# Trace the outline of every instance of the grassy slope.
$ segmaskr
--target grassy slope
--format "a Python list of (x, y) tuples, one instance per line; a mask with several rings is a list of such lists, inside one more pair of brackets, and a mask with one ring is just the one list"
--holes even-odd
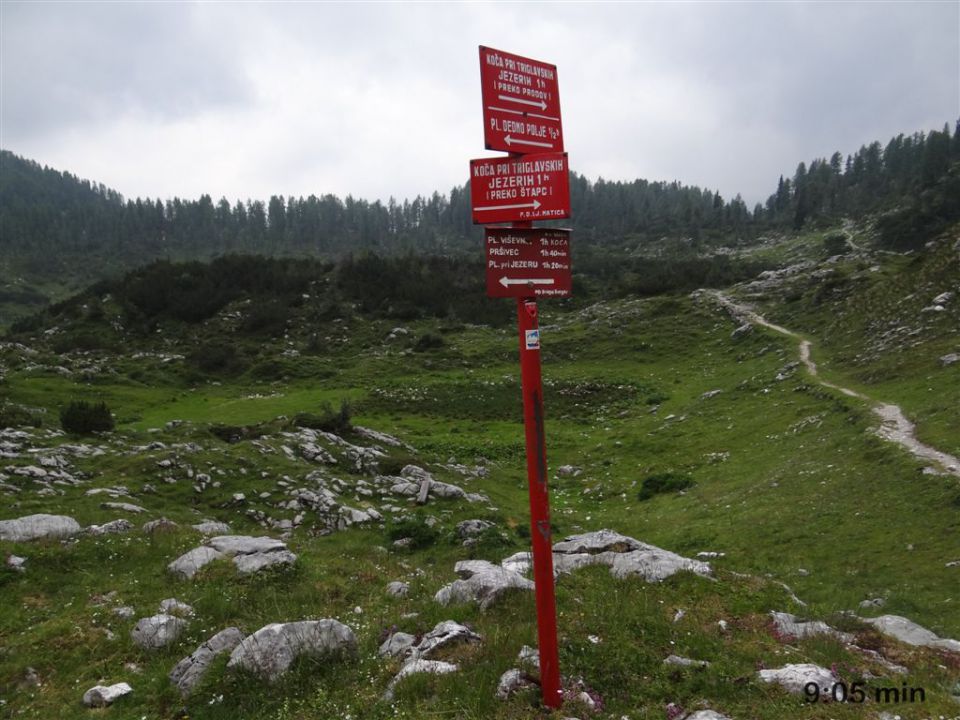
[[(814, 358), (826, 378), (883, 401), (899, 404), (918, 427), (918, 439), (952, 454), (960, 455), (960, 365), (943, 367), (938, 358), (960, 350), (960, 260), (960, 228), (956, 227), (939, 238), (924, 254), (898, 255), (870, 251), (872, 241), (868, 231), (853, 232), (854, 241), (869, 253), (849, 256), (835, 264), (831, 276), (814, 283), (801, 281), (784, 292), (773, 293), (765, 309), (770, 319), (804, 334), (815, 343)], [(924, 312), (936, 296), (951, 290), (955, 297), (945, 305), (945, 312)], [(808, 245), (818, 239), (811, 235)]]
[[(549, 466), (579, 464), (585, 473), (553, 482), (553, 505), (558, 534), (608, 527), (678, 552), (719, 551), (719, 584), (682, 576), (657, 586), (615, 581), (598, 568), (561, 580), (558, 595), (563, 672), (583, 677), (606, 701), (605, 717), (660, 716), (667, 701), (693, 710), (702, 699), (735, 718), (863, 717), (863, 707), (807, 706), (751, 679), (759, 661), (769, 668), (788, 661), (841, 662), (887, 679), (890, 674), (828, 641), (778, 642), (767, 629), (767, 610), (798, 610), (778, 585), (735, 577), (730, 570), (786, 581), (809, 604), (808, 615), (825, 618), (868, 597), (885, 596), (885, 612), (905, 615), (945, 636), (960, 636), (956, 570), (943, 566), (956, 555), (958, 488), (950, 479), (920, 475), (921, 464), (869, 433), (874, 420), (859, 402), (813, 386), (798, 372), (779, 382), (776, 374), (796, 356), (793, 342), (763, 330), (733, 341), (731, 321), (716, 308), (684, 298), (621, 302), (566, 315), (542, 308)], [(271, 689), (217, 672), (186, 707), (191, 718), (423, 717), (431, 714), (469, 718), (537, 716), (529, 695), (499, 704), (492, 689), (523, 643), (534, 643), (532, 597), (514, 597), (486, 615), (471, 607), (439, 608), (430, 597), (453, 577), (452, 564), (472, 553), (447, 539), (424, 551), (402, 554), (374, 550), (389, 543), (382, 530), (353, 530), (320, 539), (298, 530), (290, 544), (302, 558), (295, 572), (244, 581), (217, 567), (192, 583), (170, 583), (164, 565), (199, 540), (191, 530), (164, 536), (87, 537), (72, 545), (3, 543), (4, 550), (30, 557), (26, 576), (2, 570), (0, 682), (12, 717), (86, 717), (78, 697), (99, 680), (132, 682), (136, 693), (102, 714), (114, 717), (180, 717), (182, 704), (164, 677), (175, 662), (213, 632), (231, 623), (251, 631), (271, 621), (337, 616), (356, 628), (363, 649), (351, 670), (308, 661), (283, 688)], [(206, 434), (201, 423), (247, 424), (314, 409), (319, 401), (352, 397), (360, 424), (400, 435), (417, 447), (425, 463), (492, 461), (491, 476), (468, 484), (489, 494), (497, 510), (437, 503), (429, 507), (448, 531), (457, 520), (478, 515), (523, 528), (527, 514), (513, 331), (466, 327), (446, 334), (444, 349), (422, 354), (399, 354), (404, 341), (383, 342), (392, 325), (355, 319), (331, 332), (327, 355), (291, 361), (289, 382), (228, 381), (185, 387), (169, 362), (128, 359), (105, 363), (119, 373), (88, 384), (22, 367), (10, 374), (5, 390), (13, 401), (54, 409), (68, 396), (105, 397), (121, 419), (123, 443), (198, 440), (207, 449), (184, 459), (200, 471), (212, 465), (224, 471), (222, 488), (197, 499), (187, 483), (164, 484), (155, 462), (171, 455), (163, 451), (77, 462), (97, 485), (154, 483), (158, 492), (134, 500), (183, 523), (210, 516), (230, 521), (239, 533), (257, 529), (225, 503), (233, 492), (258, 493), (283, 473), (302, 478), (307, 464), (257, 452), (247, 443), (227, 446)], [(411, 680), (393, 705), (375, 703), (396, 667), (373, 658), (380, 630), (393, 624), (417, 633), (446, 618), (470, 621), (487, 640), (456, 676)], [(196, 606), (199, 617), (178, 646), (150, 656), (137, 650), (127, 636), (130, 627), (88, 601), (112, 589), (142, 617), (173, 595)], [(54, 499), (23, 495), (0, 511), (5, 518), (43, 511), (65, 511), (83, 524), (116, 518), (80, 489)], [(958, 674), (929, 653), (912, 655), (910, 683), (927, 688), (929, 714), (953, 708), (945, 694)], [(687, 473), (697, 484), (684, 494), (636, 500), (641, 479), (661, 470)], [(670, 651), (715, 661), (707, 671), (673, 671), (659, 664)], [(411, 598), (397, 603), (384, 597), (383, 584), (399, 578), (413, 581)], [(481, 548), (477, 555), (495, 560), (525, 546), (513, 532), (510, 546)], [(40, 671), (43, 687), (16, 689), (27, 664)], [(300, 364), (323, 369), (324, 380), (296, 379)], [(146, 432), (173, 418), (190, 421), (174, 431)], [(724, 636), (715, 623), (729, 619), (733, 630)], [(98, 629), (109, 624), (118, 636), (111, 641)], [(688, 611), (683, 622), (671, 623), (677, 608)], [(123, 668), (130, 660), (141, 666), (140, 675)], [(412, 335), (437, 328), (420, 322)]]

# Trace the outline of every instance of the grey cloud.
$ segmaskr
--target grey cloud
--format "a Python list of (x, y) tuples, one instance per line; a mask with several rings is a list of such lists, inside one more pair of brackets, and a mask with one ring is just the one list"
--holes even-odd
[(76, 129), (90, 124), (108, 122), (123, 114), (139, 114), (152, 123), (179, 120), (218, 106), (240, 105), (249, 99), (249, 87), (232, 57), (235, 50), (221, 43), (198, 6), (176, 4), (30, 3), (3, 3), (3, 118), (5, 142), (27, 138), (64, 128)]
[(483, 155), (477, 45), (484, 44), (558, 64), (570, 166), (592, 178), (674, 180), (719, 190), (726, 198), (740, 192), (749, 203), (765, 199), (781, 173), (790, 175), (800, 160), (856, 150), (861, 144), (954, 121), (960, 112), (960, 6), (956, 3), (620, 3), (376, 4), (358, 3), (34, 4), (3, 2), (3, 145), (42, 159), (45, 152), (63, 168), (96, 179), (122, 178), (124, 194), (192, 195), (199, 191), (239, 196), (328, 192), (372, 199), (444, 190), (465, 179), (468, 158)]

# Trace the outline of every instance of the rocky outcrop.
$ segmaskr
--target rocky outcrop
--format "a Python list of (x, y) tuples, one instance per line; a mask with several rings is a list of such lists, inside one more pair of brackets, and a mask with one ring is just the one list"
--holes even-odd
[(248, 574), (279, 565), (292, 565), (298, 557), (288, 550), (286, 545), (282, 540), (266, 537), (236, 536), (215, 536), (207, 540), (205, 545), (189, 551), (172, 562), (168, 566), (169, 571), (185, 579), (191, 578), (203, 567), (209, 563), (222, 558), (232, 558), (234, 564), (240, 574)]
[(231, 528), (227, 523), (209, 520), (206, 520), (190, 527), (205, 535), (225, 535), (231, 532)]
[(452, 620), (447, 620), (439, 623), (414, 646), (410, 657), (428, 659), (439, 651), (453, 645), (481, 643), (481, 637), (467, 627)]
[(131, 639), (140, 647), (147, 650), (160, 649), (174, 642), (186, 628), (188, 624), (187, 620), (165, 613), (161, 613), (150, 617), (140, 619), (131, 631)]
[(87, 528), (87, 532), (92, 535), (118, 534), (128, 532), (134, 528), (134, 524), (125, 519), (118, 519), (99, 525), (92, 525)]
[(405, 658), (410, 655), (416, 643), (416, 636), (400, 631), (391, 634), (380, 646), (377, 653), (381, 657), (398, 658), (402, 657)]
[(712, 572), (709, 563), (690, 559), (606, 529), (572, 536), (554, 545), (554, 574), (569, 572), (588, 565), (603, 564), (609, 566), (614, 577), (621, 578), (638, 576), (650, 582), (659, 582), (681, 571), (688, 571), (704, 576), (710, 576)]
[(118, 683), (113, 685), (107, 686), (98, 685), (91, 688), (85, 692), (82, 702), (86, 706), (92, 708), (102, 708), (110, 705), (119, 698), (124, 696), (132, 692), (132, 687), (126, 683)]
[(388, 701), (393, 699), (395, 692), (396, 685), (405, 678), (415, 674), (425, 673), (434, 674), (446, 674), (456, 672), (460, 669), (457, 665), (441, 661), (437, 661), (418, 659), (409, 662), (403, 666), (396, 676), (392, 680), (384, 694), (383, 699)]
[(875, 627), (881, 632), (909, 645), (935, 648), (960, 653), (960, 641), (952, 639), (941, 638), (929, 630), (901, 616), (889, 615), (885, 615), (875, 618), (863, 619), (863, 621)]
[(758, 672), (759, 678), (765, 682), (779, 684), (790, 692), (798, 694), (804, 693), (808, 683), (815, 683), (824, 698), (828, 697), (837, 678), (830, 670), (811, 663), (789, 664), (779, 669), (765, 669)]
[(21, 542), (47, 538), (56, 539), (68, 538), (79, 533), (82, 529), (76, 520), (67, 516), (43, 514), (36, 514), (15, 519), (0, 521), (0, 540), (6, 540), (14, 542)]
[[(619, 578), (638, 576), (650, 582), (658, 582), (680, 571), (687, 571), (709, 577), (712, 571), (709, 563), (690, 559), (609, 530), (602, 530), (571, 536), (554, 545), (553, 562), (555, 575), (568, 573), (583, 567), (600, 564), (610, 567), (612, 576)], [(477, 601), (484, 610), (493, 603), (505, 592), (513, 588), (533, 589), (533, 583), (523, 576), (532, 569), (531, 554), (521, 552), (504, 559), (499, 566), (481, 560), (461, 561), (456, 564), (455, 571), (461, 579), (440, 589), (434, 599), (444, 605), (454, 602)]]
[(409, 593), (410, 588), (409, 583), (398, 581), (391, 581), (386, 587), (386, 592), (389, 596), (399, 598), (406, 597)]
[(182, 555), (168, 565), (168, 571), (184, 579), (191, 579), (201, 569), (209, 563), (219, 559), (227, 557), (211, 547), (197, 547)]
[(328, 657), (332, 658), (357, 654), (357, 641), (352, 629), (336, 620), (326, 619), (316, 621), (304, 621), (285, 623), (275, 623), (265, 626), (246, 638), (232, 651), (228, 667), (246, 670), (268, 682), (273, 682), (280, 678), (299, 656)]
[(819, 635), (828, 635), (836, 638), (846, 643), (854, 642), (854, 636), (849, 634), (838, 631), (821, 621), (801, 621), (794, 615), (787, 613), (772, 611), (771, 615), (774, 627), (780, 637), (803, 638)]
[(204, 676), (213, 661), (218, 655), (235, 649), (244, 638), (243, 634), (237, 627), (231, 627), (221, 631), (209, 639), (188, 656), (179, 661), (169, 674), (169, 679), (177, 688), (184, 697), (190, 694)]
[(442, 605), (466, 602), (477, 602), (482, 610), (487, 609), (507, 592), (514, 589), (534, 590), (534, 583), (518, 573), (482, 560), (457, 561), (454, 569), (460, 579), (440, 589), (435, 596), (435, 600)]

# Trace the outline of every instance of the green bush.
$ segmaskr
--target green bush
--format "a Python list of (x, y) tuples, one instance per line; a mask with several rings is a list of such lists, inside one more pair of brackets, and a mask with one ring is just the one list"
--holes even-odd
[(411, 464), (416, 465), (422, 463), (419, 459), (412, 455), (407, 453), (398, 454), (382, 459), (379, 463), (379, 470), (381, 474), (391, 476), (398, 476), (404, 467)]
[(283, 334), (291, 317), (290, 309), (279, 302), (274, 301), (254, 305), (248, 314), (240, 324), (240, 331), (247, 334), (275, 337)]
[(51, 344), (52, 349), (59, 354), (75, 351), (111, 350), (116, 348), (116, 343), (105, 337), (101, 333), (82, 331), (57, 336)]
[(642, 501), (647, 500), (656, 495), (677, 492), (693, 486), (694, 482), (688, 475), (678, 473), (667, 472), (661, 473), (653, 474), (644, 479), (637, 499)]
[(495, 525), (485, 529), (475, 537), (475, 541), (471, 547), (471, 554), (476, 557), (502, 557), (504, 548), (513, 546), (516, 542), (500, 528)]
[(232, 345), (214, 342), (202, 345), (188, 355), (185, 362), (204, 373), (211, 374), (217, 373), (226, 374), (236, 373), (242, 370), (245, 365), (243, 359)]
[(13, 405), (4, 405), (0, 407), (0, 428), (11, 428), (21, 426), (28, 426), (39, 427), (43, 424), (40, 417), (21, 407)]
[(114, 421), (110, 410), (104, 402), (94, 404), (81, 400), (79, 401), (72, 401), (60, 411), (60, 420), (62, 428), (68, 433), (77, 434), (87, 434), (97, 432), (109, 431), (114, 429)]
[(304, 427), (340, 435), (344, 435), (352, 432), (353, 428), (351, 420), (353, 411), (350, 402), (342, 399), (339, 411), (334, 411), (330, 403), (325, 403), (321, 408), (321, 412), (317, 414), (311, 413), (300, 413), (295, 416), (293, 424), (299, 427)]
[(825, 253), (829, 256), (832, 256), (844, 254), (849, 248), (847, 236), (844, 231), (837, 230), (829, 233), (823, 238), (823, 245)]
[(422, 352), (443, 347), (444, 343), (443, 338), (432, 333), (426, 333), (419, 338), (413, 347), (414, 352)]
[(440, 532), (436, 528), (426, 524), (425, 520), (421, 516), (400, 520), (390, 525), (387, 531), (390, 542), (406, 538), (412, 539), (411, 549), (423, 548), (435, 544), (439, 538)]

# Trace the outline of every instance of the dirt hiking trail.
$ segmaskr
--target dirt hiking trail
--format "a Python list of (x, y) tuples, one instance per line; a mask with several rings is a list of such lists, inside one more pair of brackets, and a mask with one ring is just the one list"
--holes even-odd
[(793, 331), (768, 321), (748, 306), (734, 301), (720, 291), (708, 290), (706, 294), (714, 299), (733, 317), (740, 322), (762, 326), (799, 341), (799, 358), (810, 374), (821, 385), (866, 402), (870, 405), (873, 413), (880, 418), (881, 424), (876, 433), (881, 437), (900, 445), (917, 457), (936, 464), (940, 470), (953, 476), (960, 477), (960, 460), (956, 457), (921, 443), (916, 437), (915, 426), (904, 414), (899, 406), (878, 401), (854, 390), (840, 386), (822, 379), (819, 375), (816, 363), (811, 358), (812, 343)]

